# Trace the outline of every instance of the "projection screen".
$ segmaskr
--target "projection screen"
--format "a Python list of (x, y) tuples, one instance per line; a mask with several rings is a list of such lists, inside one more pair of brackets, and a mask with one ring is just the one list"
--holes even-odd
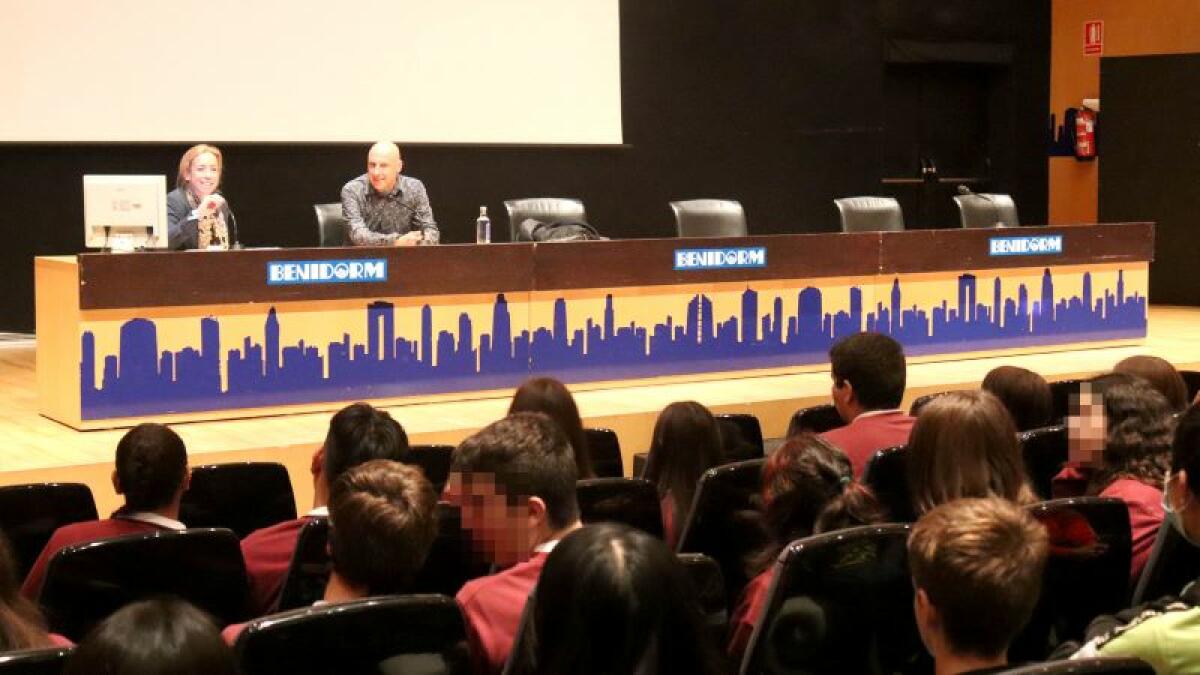
[(0, 91), (4, 92), (0, 142), (364, 142), (384, 138), (410, 143), (621, 144), (619, 0), (359, 0), (343, 3), (320, 0), (209, 0), (187, 3), (174, 0), (3, 0), (4, 16), (0, 26)]

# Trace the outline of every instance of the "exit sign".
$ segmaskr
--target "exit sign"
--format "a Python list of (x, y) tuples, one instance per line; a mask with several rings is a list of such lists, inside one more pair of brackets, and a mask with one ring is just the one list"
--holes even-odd
[(1103, 51), (1103, 20), (1093, 20), (1085, 22), (1084, 27), (1084, 42), (1083, 49), (1084, 55), (1101, 55)]

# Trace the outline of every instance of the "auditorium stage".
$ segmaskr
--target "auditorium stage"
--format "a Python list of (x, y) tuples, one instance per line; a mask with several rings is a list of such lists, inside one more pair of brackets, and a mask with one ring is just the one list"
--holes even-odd
[[(33, 341), (0, 342), (0, 438), (0, 485), (50, 481), (78, 481), (90, 484), (102, 515), (120, 505), (110, 481), (114, 448), (124, 430), (76, 431), (37, 414)], [(659, 383), (579, 392), (577, 398), (586, 426), (613, 428), (619, 436), (628, 471), (633, 453), (646, 450), (658, 411), (673, 400), (698, 400), (717, 412), (751, 412), (760, 418), (766, 438), (782, 436), (794, 409), (829, 401), (828, 369), (809, 372), (682, 383)], [(937, 391), (975, 387), (992, 367), (1005, 363), (1024, 366), (1054, 380), (1086, 376), (1108, 368), (1126, 356), (1143, 353), (1161, 356), (1182, 369), (1200, 369), (1200, 308), (1157, 306), (1150, 307), (1149, 335), (1144, 346), (1096, 348), (1021, 355), (989, 355), (910, 362), (906, 400)], [(192, 464), (255, 460), (283, 462), (290, 472), (301, 512), (311, 503), (310, 457), (325, 435), (329, 413), (318, 413), (175, 425), (187, 444)], [(413, 443), (455, 443), (505, 413), (508, 400), (503, 398), (397, 406), (388, 409), (404, 425)]]

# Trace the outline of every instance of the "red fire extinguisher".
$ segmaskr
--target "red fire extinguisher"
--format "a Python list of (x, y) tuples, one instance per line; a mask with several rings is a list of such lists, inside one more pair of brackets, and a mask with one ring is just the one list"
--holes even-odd
[(1097, 154), (1096, 149), (1096, 113), (1088, 108), (1080, 108), (1075, 119), (1075, 155), (1078, 160), (1083, 161), (1094, 160)]

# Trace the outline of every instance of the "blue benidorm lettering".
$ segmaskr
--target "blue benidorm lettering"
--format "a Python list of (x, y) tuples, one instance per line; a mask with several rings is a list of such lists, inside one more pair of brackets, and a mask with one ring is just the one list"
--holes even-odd
[(275, 261), (268, 261), (267, 266), (267, 285), (273, 285), (339, 283), (357, 283), (386, 282), (388, 277), (387, 259), (354, 259), (350, 260)]
[(1021, 256), (1058, 255), (1063, 253), (1063, 235), (1058, 234), (1054, 235), (1009, 237), (993, 237), (989, 239), (989, 256)]
[(755, 268), (762, 268), (767, 266), (767, 255), (765, 247), (739, 247), (737, 248), (702, 249), (675, 249), (674, 254), (674, 270), (701, 270)]

